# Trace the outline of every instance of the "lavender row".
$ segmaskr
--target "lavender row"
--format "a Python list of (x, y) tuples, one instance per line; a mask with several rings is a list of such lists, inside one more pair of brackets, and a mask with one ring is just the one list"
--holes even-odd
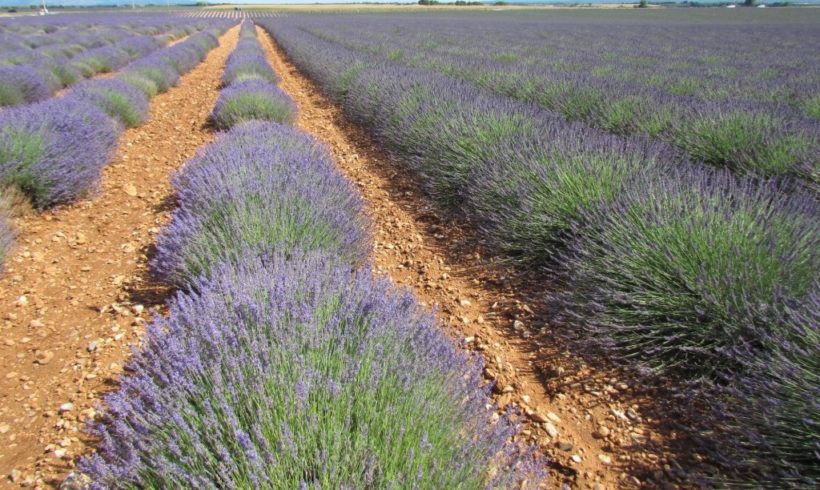
[[(639, 27), (610, 25), (603, 31), (597, 24), (548, 22), (549, 34), (543, 34), (546, 21), (514, 16), (499, 20), (444, 18), (433, 19), (391, 15), (303, 17), (292, 21), (323, 39), (407, 65), (462, 78), (494, 92), (536, 104), (569, 118), (620, 135), (646, 134), (671, 143), (698, 160), (740, 172), (769, 176), (797, 176), (816, 185), (820, 160), (820, 116), (817, 93), (820, 68), (804, 50), (792, 47), (818, 39), (818, 30), (809, 26), (757, 26), (750, 28), (717, 29), (713, 26), (658, 26), (656, 21)], [(763, 34), (777, 40), (762, 57), (759, 51), (744, 56), (741, 46)], [(699, 37), (695, 48), (681, 49), (682, 43), (691, 44), (693, 34)], [(658, 40), (647, 44), (646, 38)]]
[[(196, 66), (218, 42), (212, 33), (198, 33), (183, 42), (156, 52), (127, 66), (115, 79), (86, 81), (71, 90), (63, 97), (0, 112), (0, 185), (15, 187), (28, 196), (35, 207), (39, 209), (71, 201), (85, 195), (95, 187), (103, 167), (109, 159), (122, 128), (140, 124), (147, 117), (148, 97), (175, 84), (180, 75)], [(211, 29), (226, 29), (228, 25), (224, 24)]]
[[(574, 343), (590, 354), (602, 352), (634, 369), (676, 376), (693, 396), (701, 396), (721, 413), (707, 430), (737, 444), (710, 444), (714, 456), (742, 478), (771, 478), (779, 483), (816, 480), (820, 423), (814, 410), (820, 385), (816, 377), (805, 377), (820, 354), (817, 341), (820, 256), (819, 206), (811, 193), (783, 189), (781, 184), (738, 177), (730, 172), (687, 162), (661, 143), (638, 139), (623, 139), (561, 118), (553, 113), (508, 98), (496, 96), (463, 81), (405, 67), (324, 41), (290, 24), (260, 21), (299, 68), (308, 73), (328, 95), (340, 101), (350, 119), (364, 126), (411, 171), (439, 204), (470, 220), (495, 248), (515, 261), (554, 272), (569, 292), (545, 296)], [(747, 406), (780, 406), (777, 416), (747, 410)]]
[(376, 280), (365, 265), (372, 246), (361, 199), (335, 168), (325, 149), (303, 133), (275, 123), (251, 122), (236, 126), (187, 164), (173, 180), (181, 205), (159, 238), (157, 256), (151, 266), (161, 277), (187, 289), (176, 296), (167, 318), (160, 317), (149, 327), (143, 350), (135, 355), (119, 391), (106, 397), (107, 411), (92, 427), (102, 442), (95, 455), (82, 461), (79, 467), (93, 478), (95, 488), (321, 488), (336, 487), (507, 488), (525, 476), (540, 476), (530, 453), (506, 443), (516, 427), (507, 416), (495, 421), (488, 404), (487, 388), (481, 388), (481, 365), (456, 348), (407, 292), (394, 291), (385, 280)]
[(241, 122), (252, 120), (264, 120), (282, 123), (292, 123), (296, 115), (296, 108), (291, 99), (276, 86), (279, 80), (269, 64), (256, 36), (256, 28), (251, 20), (245, 20), (242, 25), (239, 42), (227, 61), (222, 80), (226, 88), (221, 92), (211, 116), (215, 126), (221, 129), (228, 129)]
[[(55, 47), (47, 44), (36, 49), (9, 52), (5, 55), (0, 54), (0, 106), (12, 106), (44, 100), (59, 90), (67, 87), (82, 79), (113, 71), (160, 48), (173, 38), (182, 36), (207, 26), (187, 24), (175, 26), (164, 19), (151, 18), (152, 25), (143, 23), (132, 26), (104, 28), (93, 36), (88, 33), (95, 28), (87, 28), (84, 33), (81, 25), (71, 25), (80, 30), (79, 36), (89, 47), (72, 42), (71, 33), (49, 34), (59, 40)], [(22, 35), (20, 41), (35, 42)]]

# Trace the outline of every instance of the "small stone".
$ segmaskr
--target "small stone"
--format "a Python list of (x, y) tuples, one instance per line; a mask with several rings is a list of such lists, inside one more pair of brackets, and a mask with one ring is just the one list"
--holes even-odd
[(459, 300), (459, 304), (462, 306), (470, 306), (471, 304), (471, 302), (467, 299), (463, 298)]
[(548, 422), (545, 425), (545, 429), (550, 437), (554, 438), (558, 436), (559, 433), (557, 429), (552, 423)]
[(515, 320), (513, 324), (514, 330), (519, 331), (523, 330), (524, 328), (524, 324), (523, 322), (519, 320)]
[(22, 475), (21, 471), (16, 469), (12, 469), (9, 474), (8, 477), (12, 482), (16, 482), (20, 481)]
[(631, 408), (628, 408), (626, 411), (626, 415), (630, 418), (634, 420), (638, 420), (639, 418), (639, 416), (635, 410)]
[(604, 425), (600, 425), (596, 433), (596, 435), (600, 436), (600, 438), (606, 438), (610, 433), (610, 429)]
[(35, 328), (41, 328), (45, 326), (45, 325), (41, 320), (35, 319), (30, 321), (30, 327)]
[(0, 434), (4, 434), (8, 432), (10, 430), (10, 426), (7, 424), (4, 424), (0, 425)]
[(123, 188), (125, 193), (130, 196), (134, 197), (137, 196), (138, 191), (136, 187), (132, 184), (126, 184)]
[(86, 475), (82, 473), (74, 472), (70, 472), (66, 477), (61, 484), (59, 488), (61, 490), (86, 490), (91, 483), (91, 479)]
[(530, 415), (529, 413), (531, 419), (536, 422), (541, 423), (545, 423), (549, 421), (545, 416), (537, 412), (533, 411)]
[(90, 342), (86, 348), (86, 349), (88, 352), (92, 352), (96, 351), (98, 346), (96, 341), (91, 341), (93, 342)]
[(575, 454), (571, 456), (571, 460), (576, 463), (580, 463), (582, 460), (581, 456), (577, 454)]
[(58, 458), (58, 459), (62, 459), (66, 456), (67, 452), (67, 450), (63, 448), (58, 448), (60, 449), (57, 449), (53, 452), (54, 456)]
[(605, 490), (605, 487), (599, 483), (595, 483), (592, 488), (594, 489), (592, 490)]
[(560, 450), (568, 452), (572, 450), (575, 447), (572, 443), (564, 441), (560, 441), (557, 446)]
[(73, 403), (69, 402), (63, 404), (59, 407), (59, 411), (62, 413), (66, 412), (71, 411), (74, 407)]
[(54, 353), (50, 351), (38, 351), (35, 355), (35, 362), (41, 365), (47, 364), (54, 358)]
[(599, 453), (598, 458), (604, 465), (610, 465), (612, 464), (612, 460), (610, 456), (604, 454), (600, 454)]
[(610, 413), (617, 418), (624, 421), (628, 421), (629, 420), (626, 416), (623, 411), (615, 409), (616, 408), (610, 408)]
[(554, 413), (552, 412), (548, 412), (546, 416), (547, 416), (547, 418), (553, 422), (558, 423), (560, 423), (561, 419)]
[(26, 295), (22, 295), (17, 298), (15, 304), (20, 307), (24, 307), (28, 305), (28, 299)]

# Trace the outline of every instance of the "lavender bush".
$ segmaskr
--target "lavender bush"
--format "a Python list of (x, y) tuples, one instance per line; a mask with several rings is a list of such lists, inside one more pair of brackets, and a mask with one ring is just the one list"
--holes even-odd
[(367, 223), (363, 218), (361, 201), (351, 187), (335, 170), (325, 150), (311, 139), (295, 130), (277, 124), (249, 123), (224, 136), (186, 165), (173, 181), (181, 206), (174, 212), (171, 224), (157, 238), (157, 254), (151, 268), (166, 281), (183, 286), (199, 275), (209, 273), (215, 263), (238, 260), (243, 250), (248, 248), (262, 254), (275, 250), (286, 251), (295, 249), (331, 251), (351, 263), (364, 263), (369, 253), (369, 236)]
[(722, 443), (711, 446), (713, 455), (730, 465), (739, 463), (758, 476), (760, 486), (804, 488), (814, 486), (820, 479), (818, 464), (820, 449), (820, 364), (820, 339), (817, 328), (820, 297), (816, 294), (808, 300), (813, 302), (811, 313), (795, 312), (802, 332), (794, 332), (805, 337), (799, 342), (784, 342), (782, 337), (766, 339), (767, 343), (778, 343), (777, 352), (761, 356), (754, 346), (746, 346), (747, 351), (739, 350), (737, 357), (748, 364), (743, 373), (730, 375), (726, 387), (718, 391), (714, 419), (720, 421), (722, 430), (727, 434)]
[[(701, 90), (701, 79), (673, 85), (671, 78), (652, 81), (682, 95), (644, 96), (650, 92), (626, 90), (625, 84), (592, 84), (583, 72), (609, 69), (600, 65), (601, 52), (613, 62), (631, 53), (599, 43), (593, 56), (563, 61), (573, 74), (553, 78), (564, 87), (552, 92), (528, 69), (510, 70), (471, 56), (459, 37), (445, 42), (406, 19), (377, 25), (356, 16), (292, 17), (288, 23), (259, 20), (299, 68), (311, 76), (329, 96), (341, 102), (348, 117), (365, 127), (410, 170), (434, 198), (477, 226), (492, 247), (530, 259), (532, 265), (563, 271), (569, 292), (553, 296), (572, 329), (585, 353), (603, 348), (608, 358), (676, 376), (687, 396), (704, 399), (721, 417), (708, 414), (706, 427), (692, 428), (733, 479), (767, 482), (774, 487), (815, 479), (818, 437), (816, 418), (805, 416), (816, 407), (818, 377), (806, 375), (817, 365), (818, 217), (815, 195), (786, 178), (778, 182), (735, 177), (688, 160), (685, 154), (663, 142), (685, 125), (672, 124), (683, 116), (704, 115), (705, 132), (690, 130), (689, 138), (714, 138), (700, 157), (718, 149), (723, 154), (709, 163), (764, 175), (795, 175), (816, 183), (816, 137), (805, 120), (779, 102), (760, 104), (752, 100), (699, 101), (695, 106), (679, 105), (686, 93)], [(551, 61), (535, 40), (529, 44), (499, 44), (499, 63)], [(741, 108), (757, 119), (737, 135), (720, 118), (726, 108)], [(576, 113), (597, 127), (624, 134), (645, 133), (654, 137), (616, 137), (564, 120)], [(546, 96), (539, 106), (555, 108), (552, 112), (490, 94), (488, 90), (526, 100)], [(430, 72), (439, 72), (474, 81), (484, 89)], [(406, 43), (426, 50), (388, 50)], [(720, 99), (720, 86), (712, 86), (708, 96)], [(373, 43), (373, 31), (392, 30)], [(659, 53), (647, 66), (662, 62), (664, 54)]]
[[(145, 57), (159, 49), (170, 40), (206, 27), (200, 22), (178, 19), (181, 26), (176, 26), (163, 16), (135, 16), (136, 22), (125, 22), (114, 17), (96, 15), (91, 18), (79, 15), (67, 22), (65, 26), (45, 25), (42, 30), (49, 35), (35, 36), (22, 30), (23, 18), (12, 19), (5, 25), (8, 47), (4, 49), (3, 39), (0, 37), (0, 65), (22, 65), (19, 69), (34, 70), (34, 75), (28, 72), (21, 82), (19, 75), (0, 85), (0, 100), (10, 99), (12, 103), (6, 102), (6, 106), (46, 99), (55, 91), (69, 86), (82, 79), (117, 70), (129, 62)], [(33, 78), (39, 86), (45, 85), (47, 91), (38, 97), (24, 97), (20, 95), (21, 87), (30, 85)], [(215, 22), (213, 28), (218, 30), (227, 25), (223, 22)]]
[[(741, 26), (690, 19), (686, 12), (671, 12), (653, 19), (591, 19), (595, 16), (567, 12), (551, 16), (509, 15), (499, 18), (444, 16), (415, 17), (392, 14), (291, 16), (288, 23), (310, 37), (352, 50), (375, 61), (386, 61), (466, 80), (490, 91), (539, 105), (567, 118), (621, 135), (647, 134), (686, 149), (690, 148), (687, 130), (701, 128), (696, 158), (704, 158), (701, 152), (709, 154), (708, 163), (766, 176), (794, 175), (805, 177), (811, 174), (793, 167), (793, 143), (800, 147), (797, 164), (817, 168), (817, 121), (812, 119), (812, 98), (817, 92), (817, 62), (798, 47), (808, 40), (818, 40), (818, 30), (793, 21), (757, 23)], [(751, 124), (753, 148), (744, 148), (744, 135), (720, 115), (746, 112), (744, 127)], [(745, 51), (742, 47), (763, 35), (772, 40), (764, 50)], [(739, 141), (727, 158), (714, 158), (726, 153), (727, 135)], [(770, 165), (769, 158), (786, 159), (786, 164)]]
[(70, 201), (88, 193), (98, 182), (100, 172), (116, 142), (117, 134), (113, 122), (98, 108), (89, 104), (65, 98), (48, 100), (43, 102), (0, 112), (0, 184), (15, 186), (31, 198), (33, 206), (40, 209), (53, 205)]
[(804, 343), (803, 325), (795, 324), (795, 313), (812, 308), (810, 299), (820, 291), (816, 273), (820, 266), (820, 227), (817, 202), (811, 195), (784, 195), (774, 184), (760, 185), (724, 172), (715, 172), (696, 167), (683, 167), (669, 176), (644, 182), (613, 202), (584, 213), (583, 221), (575, 227), (576, 238), (562, 258), (568, 272), (571, 311), (584, 312), (582, 326), (592, 331), (589, 337), (619, 352), (622, 359), (634, 359), (659, 370), (675, 370), (689, 378), (707, 377), (715, 379), (722, 373), (742, 370), (744, 362), (735, 356), (734, 346), (757, 345), (766, 350), (776, 349), (778, 342), (766, 346), (762, 340), (769, 337), (787, 342)]
[(242, 25), (240, 32), (240, 41), (226, 62), (222, 78), (223, 84), (227, 86), (235, 82), (252, 79), (267, 81), (274, 84), (278, 83), (279, 79), (270, 66), (256, 36), (255, 25), (247, 19)]
[(0, 107), (6, 107), (39, 101), (50, 97), (51, 93), (47, 84), (37, 72), (31, 68), (23, 66), (9, 67), (4, 67), (0, 66)]
[(221, 91), (210, 118), (219, 129), (228, 129), (241, 122), (259, 120), (290, 124), (295, 120), (296, 112), (296, 107), (292, 100), (279, 87), (272, 83), (254, 79), (249, 79), (238, 81)]
[(127, 64), (132, 59), (127, 51), (115, 46), (105, 46), (98, 48), (86, 51), (72, 60), (69, 64), (78, 70), (84, 77), (88, 78), (100, 73), (107, 73), (115, 70)]
[[(201, 62), (209, 51), (218, 45), (218, 41), (212, 33), (197, 33), (182, 42), (170, 47), (159, 50), (143, 58), (131, 63), (118, 74), (118, 78), (134, 86), (149, 96), (166, 91), (177, 83), (179, 76), (192, 69)], [(228, 25), (222, 25), (218, 29), (226, 29)]]
[(179, 78), (179, 73), (171, 66), (163, 61), (149, 56), (140, 60), (131, 63), (127, 67), (117, 74), (117, 78), (132, 84), (148, 95), (153, 95), (164, 92), (176, 84)]
[(457, 349), (435, 326), (432, 316), (416, 305), (409, 293), (391, 291), (386, 281), (374, 281), (369, 270), (351, 274), (349, 265), (323, 255), (305, 255), (295, 250), (288, 255), (274, 254), (261, 258), (254, 252), (231, 264), (216, 267), (210, 279), (195, 280), (192, 293), (178, 295), (167, 318), (160, 317), (148, 329), (143, 350), (134, 355), (119, 390), (107, 397), (104, 417), (92, 427), (101, 440), (96, 454), (81, 461), (80, 468), (93, 478), (93, 488), (451, 488), (509, 488), (529, 476), (539, 482), (528, 452), (506, 445), (515, 428), (508, 416), (493, 423), (486, 389), (481, 388), (481, 365)]
[(820, 177), (820, 160), (818, 156), (818, 125), (808, 125), (803, 128), (790, 128), (788, 122), (768, 114), (742, 111), (735, 111), (728, 113), (715, 113), (686, 119), (675, 132), (675, 142), (696, 159), (737, 170), (768, 175), (793, 175), (817, 182)]
[[(580, 343), (604, 348), (626, 363), (645, 366), (709, 388), (718, 438), (727, 443), (704, 443), (726, 467), (767, 480), (775, 487), (817, 479), (817, 450), (820, 446), (820, 421), (817, 414), (820, 307), (820, 285), (816, 273), (820, 264), (820, 231), (816, 198), (808, 194), (786, 195), (772, 183), (761, 185), (726, 174), (695, 167), (682, 169), (668, 178), (648, 181), (613, 202), (585, 213), (583, 224), (574, 228), (578, 236), (561, 259), (566, 269), (568, 292), (557, 298), (571, 324), (583, 331)], [(715, 435), (715, 427), (706, 427), (706, 432)]]
[(73, 88), (69, 97), (84, 101), (99, 107), (122, 126), (128, 128), (135, 127), (143, 123), (148, 115), (148, 98), (143, 92), (125, 81), (113, 79), (105, 80), (90, 80), (80, 84)]

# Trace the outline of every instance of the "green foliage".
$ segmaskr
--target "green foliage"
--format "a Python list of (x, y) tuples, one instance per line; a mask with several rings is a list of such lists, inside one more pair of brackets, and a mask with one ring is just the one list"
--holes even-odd
[(133, 72), (125, 72), (118, 75), (117, 78), (133, 86), (145, 94), (147, 97), (152, 98), (160, 92), (156, 82), (150, 78), (139, 73)]
[[(9, 128), (5, 128), (3, 136), (8, 143), (0, 147), (0, 165), (6, 168), (0, 185), (4, 187), (13, 186), (25, 194), (34, 197), (46, 194), (49, 185), (38, 175), (31, 172), (30, 168), (37, 160), (41, 158), (45, 150), (45, 135), (35, 132), (27, 132), (19, 131)], [(14, 163), (14, 168), (6, 167)]]
[(25, 96), (20, 88), (11, 84), (0, 84), (0, 107), (9, 107), (21, 104), (25, 102)]
[(741, 368), (731, 346), (742, 346), (744, 341), (759, 348), (761, 330), (774, 338), (800, 343), (806, 340), (793, 335), (802, 328), (791, 326), (792, 309), (807, 299), (816, 283), (817, 259), (817, 220), (800, 210), (787, 208), (788, 199), (768, 189), (758, 190), (751, 186), (742, 189), (730, 178), (706, 177), (698, 184), (652, 182), (621, 198), (616, 206), (603, 206), (591, 214), (573, 253), (571, 286), (578, 304), (587, 304), (591, 322), (607, 332), (626, 357), (634, 357), (658, 370), (675, 370), (692, 379), (728, 372)]
[(820, 120), (820, 94), (806, 99), (802, 102), (802, 108), (805, 114), (814, 119)]
[(136, 108), (132, 105), (130, 100), (123, 94), (113, 90), (103, 92), (105, 103), (102, 108), (108, 115), (122, 123), (125, 128), (132, 128), (138, 126), (144, 122), (145, 118), (143, 114)]
[(72, 70), (67, 66), (62, 64), (56, 64), (50, 68), (52, 72), (58, 79), (63, 87), (67, 87), (75, 83), (79, 78), (76, 72)]
[(215, 123), (219, 129), (228, 129), (242, 122), (254, 120), (263, 120), (287, 124), (292, 123), (296, 115), (288, 101), (275, 97), (267, 97), (263, 95), (251, 93), (243, 94), (239, 93), (227, 99), (215, 115)]
[(169, 78), (164, 74), (160, 68), (153, 68), (145, 66), (142, 66), (137, 68), (133, 68), (128, 71), (129, 76), (133, 74), (138, 75), (153, 82), (157, 89), (158, 93), (163, 93), (169, 89), (172, 85), (169, 81)]
[(783, 122), (774, 117), (766, 114), (739, 111), (726, 114), (716, 114), (684, 121), (673, 133), (674, 142), (695, 158), (716, 166), (725, 166), (736, 170), (762, 174), (767, 176), (782, 175), (797, 175), (811, 178), (810, 171), (804, 167), (814, 147), (814, 142), (809, 135), (797, 133), (783, 135), (781, 130)]

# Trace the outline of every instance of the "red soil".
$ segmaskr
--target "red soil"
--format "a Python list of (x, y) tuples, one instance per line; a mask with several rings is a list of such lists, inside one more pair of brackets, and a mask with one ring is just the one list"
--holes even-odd
[(214, 137), (206, 121), (219, 92), (220, 76), (226, 59), (237, 43), (239, 27), (235, 27), (220, 38), (221, 45), (209, 53), (205, 61), (181, 78), (177, 86), (151, 100), (149, 121), (123, 134), (111, 164), (104, 169), (100, 190), (88, 199), (39, 214), (28, 213), (14, 221), (19, 237), (0, 280), (0, 472), (3, 476), (1, 487), (19, 485), (41, 487), (56, 485), (73, 466), (76, 456), (89, 450), (82, 431), (83, 420), (93, 415), (102, 394), (113, 388), (130, 351), (128, 345), (139, 342), (145, 321), (162, 306), (170, 291), (151, 280), (147, 270), (147, 255), (161, 226), (166, 223), (174, 204), (169, 174)]

